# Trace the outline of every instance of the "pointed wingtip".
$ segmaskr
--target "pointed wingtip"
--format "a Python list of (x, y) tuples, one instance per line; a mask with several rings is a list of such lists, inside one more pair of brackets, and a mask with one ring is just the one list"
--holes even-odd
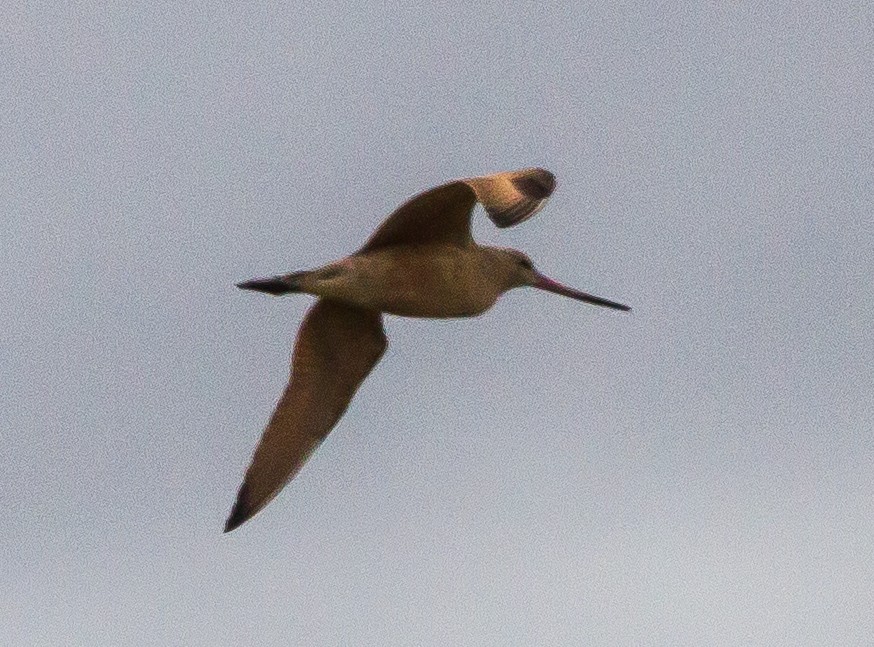
[(226, 521), (223, 532), (226, 533), (233, 531), (248, 520), (254, 513), (248, 500), (248, 487), (244, 483), (239, 490), (235, 504), (231, 512)]

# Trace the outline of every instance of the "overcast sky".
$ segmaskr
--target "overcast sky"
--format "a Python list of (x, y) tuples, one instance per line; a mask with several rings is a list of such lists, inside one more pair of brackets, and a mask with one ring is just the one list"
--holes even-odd
[[(795, 2), (651, 4), (450, 2), (423, 9), (407, 3), (135, 3), (8, 4), (0, 13), (0, 276), (0, 412), (2, 501), (0, 631), (9, 645), (862, 645), (874, 636), (874, 149), (874, 11), (864, 3)], [(401, 200), (448, 179), (536, 165), (553, 170), (559, 187), (544, 211), (518, 228), (499, 232), (478, 211), (473, 229), (479, 242), (524, 249), (544, 273), (583, 290), (633, 305), (629, 316), (531, 290), (514, 290), (480, 319), (439, 321), (387, 318), (390, 347), (340, 423), (301, 473), (261, 515), (230, 535), (221, 531), (255, 444), (286, 381), (291, 344), (310, 297), (271, 298), (234, 289), (237, 280), (320, 265), (353, 251)]]

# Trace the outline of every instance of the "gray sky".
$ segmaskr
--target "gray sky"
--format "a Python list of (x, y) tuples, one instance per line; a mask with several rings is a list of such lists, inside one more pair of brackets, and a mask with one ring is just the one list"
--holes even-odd
[[(336, 3), (271, 5), (51, 3), (2, 9), (0, 255), (2, 491), (0, 633), (16, 645), (866, 645), (874, 632), (874, 286), (874, 11), (862, 3), (692, 3), (658, 8), (612, 3), (443, 3), (434, 8)], [(547, 273), (578, 288), (634, 305), (630, 317), (531, 290), (516, 290), (480, 319), (435, 322), (388, 318), (389, 350), (339, 425), (295, 481), (257, 518), (229, 536), (220, 532), (251, 454), (286, 379), (291, 342), (310, 297), (274, 299), (235, 290), (236, 280), (323, 264), (354, 250), (400, 201), (446, 179), (534, 165), (551, 168), (560, 184), (549, 206), (526, 225), (500, 233), (478, 213), (474, 232), (481, 242), (522, 248)]]

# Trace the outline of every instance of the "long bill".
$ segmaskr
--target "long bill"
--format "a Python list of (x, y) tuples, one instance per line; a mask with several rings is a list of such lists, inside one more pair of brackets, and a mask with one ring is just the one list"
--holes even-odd
[(533, 287), (565, 296), (588, 303), (595, 305), (607, 307), (623, 311), (631, 311), (629, 306), (612, 301), (586, 293), (564, 285), (541, 274), (537, 274), (537, 279), (532, 285)]

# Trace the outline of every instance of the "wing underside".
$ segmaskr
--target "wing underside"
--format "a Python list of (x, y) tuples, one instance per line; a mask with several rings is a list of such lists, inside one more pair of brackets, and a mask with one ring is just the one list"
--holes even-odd
[(309, 310), (301, 326), (294, 349), (289, 382), (263, 434), (239, 491), (235, 505), (226, 523), (225, 532), (232, 530), (248, 520), (270, 502), (289, 480), (295, 476), (309, 457), (340, 419), (361, 383), (379, 360), (387, 345), (380, 313), (365, 310), (326, 300), (320, 300)]

